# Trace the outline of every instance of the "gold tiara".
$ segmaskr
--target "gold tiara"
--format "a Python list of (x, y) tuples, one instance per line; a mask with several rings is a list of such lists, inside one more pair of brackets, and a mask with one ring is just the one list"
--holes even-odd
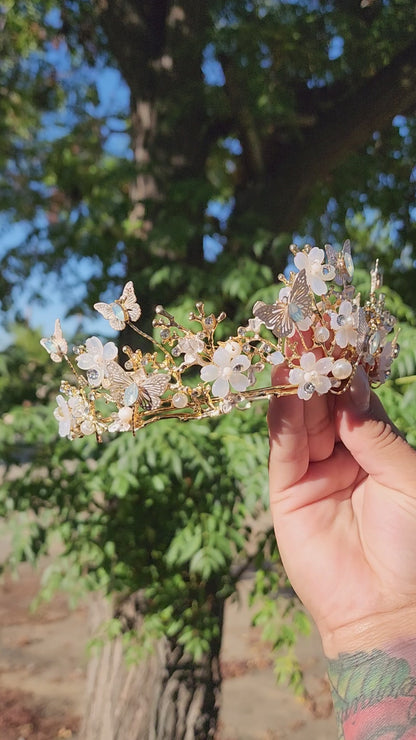
[[(156, 306), (153, 325), (157, 339), (137, 326), (141, 313), (132, 282), (127, 282), (120, 297), (110, 303), (99, 302), (93, 306), (115, 330), (122, 331), (127, 326), (149, 343), (150, 351), (122, 346), (123, 360), (115, 343), (111, 341), (104, 344), (95, 335), (74, 348), (71, 360), (58, 318), (53, 336), (40, 340), (54, 362), (65, 360), (71, 368), (75, 382), (62, 381), (54, 414), (59, 423), (59, 435), (72, 439), (94, 433), (100, 441), (103, 432), (134, 432), (150, 423), (167, 418), (186, 420), (213, 417), (250, 406), (252, 402), (269, 398), (273, 395), (296, 395), (306, 401), (316, 394), (343, 393), (351, 383), (358, 366), (362, 366), (373, 384), (383, 383), (390, 373), (391, 363), (398, 353), (397, 330), (388, 341), (397, 319), (385, 308), (385, 295), (377, 292), (382, 284), (382, 276), (377, 262), (371, 273), (370, 296), (363, 306), (351, 283), (354, 270), (350, 244), (347, 240), (339, 251), (327, 244), (324, 249), (307, 246), (300, 250), (294, 244), (290, 247), (297, 272), (291, 272), (289, 278), (279, 275), (279, 280), (284, 283), (273, 305), (258, 300), (253, 307), (253, 316), (225, 341), (215, 341), (215, 333), (218, 326), (226, 317), (225, 313), (206, 313), (203, 302), (199, 302), (188, 318), (193, 328), (184, 327), (162, 306)], [(287, 383), (272, 386), (268, 370), (279, 365), (286, 369), (278, 377), (287, 377)]]

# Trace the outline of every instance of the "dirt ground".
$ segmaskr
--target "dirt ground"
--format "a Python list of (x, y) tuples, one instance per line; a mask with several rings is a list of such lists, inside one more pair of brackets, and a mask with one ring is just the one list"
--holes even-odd
[[(64, 596), (57, 596), (52, 603), (32, 613), (29, 606), (38, 589), (39, 577), (27, 566), (22, 566), (19, 581), (7, 577), (0, 584), (0, 740), (60, 740), (66, 738), (76, 739), (83, 708), (85, 680), (87, 627), (87, 609), (85, 605), (70, 612)], [(276, 686), (268, 648), (260, 639), (258, 631), (250, 626), (250, 616), (244, 596), (250, 584), (241, 582), (242, 604), (231, 603), (227, 605), (222, 664), (224, 678), (219, 740), (335, 740), (335, 725), (319, 640), (316, 634), (299, 642), (298, 653), (308, 694), (307, 699), (296, 698), (290, 690)]]

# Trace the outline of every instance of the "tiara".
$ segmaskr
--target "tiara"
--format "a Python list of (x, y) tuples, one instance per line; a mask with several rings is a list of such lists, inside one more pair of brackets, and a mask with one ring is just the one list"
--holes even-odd
[[(382, 285), (382, 275), (377, 261), (371, 272), (371, 285), (369, 299), (361, 307), (360, 296), (351, 283), (354, 271), (349, 240), (338, 250), (327, 244), (324, 249), (307, 245), (303, 249), (290, 245), (296, 272), (278, 278), (283, 284), (274, 303), (255, 301), (252, 317), (226, 340), (215, 340), (215, 332), (227, 314), (207, 314), (201, 301), (189, 316), (190, 328), (182, 325), (161, 305), (156, 307), (153, 322), (155, 337), (142, 330), (138, 324), (141, 313), (132, 282), (127, 282), (120, 297), (109, 303), (99, 302), (93, 306), (109, 323), (112, 329), (122, 332), (127, 326), (149, 344), (150, 352), (124, 345), (120, 353), (114, 341), (103, 343), (95, 335), (74, 348), (72, 360), (58, 318), (52, 336), (40, 340), (54, 362), (67, 362), (75, 380), (62, 380), (54, 414), (59, 424), (59, 435), (70, 439), (95, 434), (100, 442), (103, 432), (134, 432), (150, 423), (167, 418), (186, 420), (215, 417), (235, 409), (245, 409), (256, 401), (278, 396), (295, 394), (306, 402), (316, 394), (343, 393), (350, 385), (358, 367), (362, 365), (372, 384), (382, 384), (389, 375), (391, 363), (398, 353), (396, 319), (385, 307), (385, 294), (377, 292)], [(278, 376), (288, 378), (284, 384), (274, 386), (270, 381), (270, 369), (279, 365), (284, 368)]]

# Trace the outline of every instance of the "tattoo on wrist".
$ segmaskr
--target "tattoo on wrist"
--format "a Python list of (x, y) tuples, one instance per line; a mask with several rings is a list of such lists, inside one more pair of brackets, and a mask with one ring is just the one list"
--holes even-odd
[(328, 675), (331, 687), (338, 728), (338, 740), (416, 740), (416, 639), (401, 642), (385, 650), (360, 651), (354, 654), (342, 654), (336, 659), (328, 659)]

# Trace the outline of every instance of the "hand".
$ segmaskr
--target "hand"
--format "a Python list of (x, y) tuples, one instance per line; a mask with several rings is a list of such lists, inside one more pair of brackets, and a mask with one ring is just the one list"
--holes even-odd
[[(416, 452), (409, 447), (389, 421), (377, 397), (370, 390), (365, 372), (360, 368), (349, 391), (341, 395), (314, 396), (307, 402), (293, 396), (272, 398), (269, 412), (270, 444), (270, 490), (271, 508), (279, 549), (290, 581), (317, 624), (327, 656), (334, 657), (340, 652), (378, 645), (392, 637), (416, 635)], [(278, 367), (273, 378), (276, 385), (286, 381)]]

